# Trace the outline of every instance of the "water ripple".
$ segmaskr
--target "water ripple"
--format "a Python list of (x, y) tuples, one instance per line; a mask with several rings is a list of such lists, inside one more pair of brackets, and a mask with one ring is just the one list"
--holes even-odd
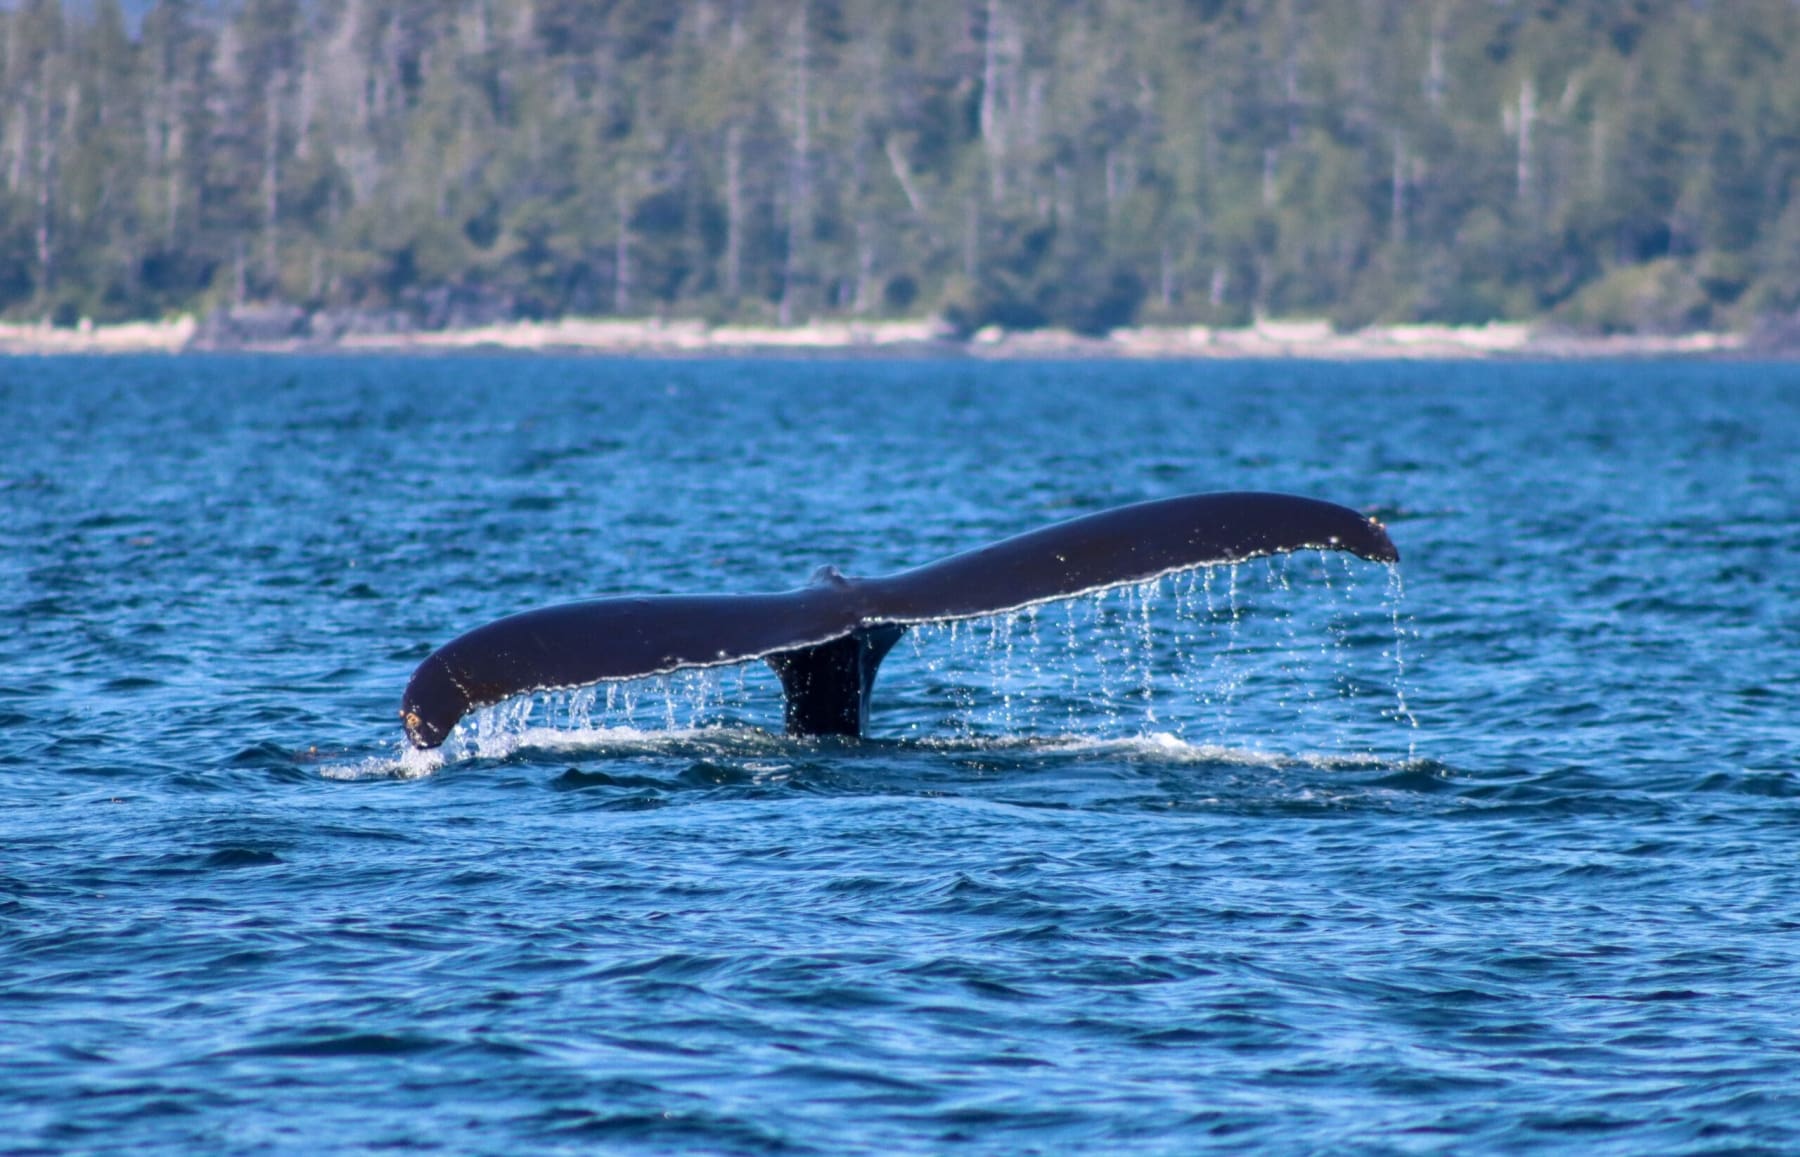
[[(1792, 1042), (1800, 1031), (1795, 728), (1800, 395), (1790, 368), (1741, 365), (1357, 366), (224, 359), (15, 360), (0, 369), (0, 604), (14, 629), (0, 633), (0, 1148), (878, 1153), (1530, 1150), (1782, 1152), (1800, 1148)], [(877, 574), (1115, 502), (1224, 487), (1304, 491), (1363, 505), (1394, 524), (1406, 575), (1313, 554), (1201, 574), (988, 622), (914, 631), (884, 665), (868, 742), (785, 738), (777, 682), (762, 668), (510, 703), (473, 717), (442, 755), (404, 749), (394, 711), (410, 668), (456, 630), (538, 603), (635, 591), (783, 589), (824, 563)]]

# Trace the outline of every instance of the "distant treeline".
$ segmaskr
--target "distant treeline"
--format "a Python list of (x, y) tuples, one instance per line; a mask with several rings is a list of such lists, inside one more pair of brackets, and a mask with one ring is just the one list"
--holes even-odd
[(943, 315), (961, 326), (1108, 328), (1134, 322), (1242, 323), (1256, 316), (1325, 315), (1340, 323), (1558, 318), (1579, 329), (1656, 331), (1750, 324), (1800, 307), (1800, 6), (1790, 0), (239, 0), (165, 0), (124, 11), (117, 0), (0, 2), (0, 312), (13, 317), (124, 319), (254, 301), (465, 320), (578, 313), (797, 323), (814, 317)]

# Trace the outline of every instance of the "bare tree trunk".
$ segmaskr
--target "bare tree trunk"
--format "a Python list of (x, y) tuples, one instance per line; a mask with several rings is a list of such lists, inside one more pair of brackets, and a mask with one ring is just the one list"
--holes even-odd
[(38, 122), (35, 142), (37, 165), (37, 209), (34, 238), (39, 275), (39, 290), (46, 293), (53, 288), (55, 281), (52, 210), (55, 174), (57, 166), (57, 141), (53, 129), (54, 82), (51, 59), (46, 54), (38, 87)]
[(1606, 196), (1607, 128), (1606, 117), (1596, 114), (1591, 127), (1589, 148), (1591, 195), (1599, 200)]
[(1004, 141), (997, 108), (999, 79), (1000, 0), (988, 0), (984, 36), (983, 88), (979, 112), (979, 122), (990, 179), (991, 195), (996, 203), (1002, 200), (1005, 191), (1004, 156)]
[(166, 135), (165, 153), (164, 192), (165, 201), (163, 228), (165, 248), (173, 249), (178, 228), (181, 191), (180, 167), (184, 142), (179, 120), (179, 99), (170, 100), (171, 107), (166, 109), (164, 131)]
[(779, 323), (785, 327), (793, 323), (799, 281), (803, 275), (803, 249), (806, 236), (810, 230), (809, 113), (810, 62), (808, 50), (808, 19), (805, 4), (796, 8), (792, 38), (796, 55), (794, 86), (795, 110), (795, 134), (790, 176), (789, 220), (783, 291), (779, 307)]
[(734, 121), (727, 131), (726, 160), (727, 232), (724, 259), (724, 277), (726, 297), (734, 300), (741, 295), (742, 251), (743, 239), (742, 126)]
[(282, 78), (279, 73), (271, 81), (265, 95), (264, 155), (263, 160), (263, 207), (264, 211), (263, 254), (264, 279), (272, 295), (279, 295), (279, 261), (278, 224), (280, 211), (279, 192), (279, 141), (281, 121), (278, 95), (282, 86)]
[(889, 136), (884, 142), (884, 150), (895, 177), (914, 214), (922, 224), (929, 224), (927, 208), (914, 182), (908, 165), (896, 138)]
[(1406, 174), (1407, 156), (1404, 136), (1396, 129), (1394, 136), (1390, 202), (1390, 235), (1393, 245), (1403, 245), (1406, 240)]
[(1533, 125), (1536, 118), (1536, 95), (1533, 80), (1528, 75), (1522, 82), (1518, 98), (1517, 119), (1518, 143), (1516, 173), (1518, 198), (1523, 202), (1527, 200), (1531, 188), (1533, 173), (1533, 144), (1532, 137)]
[(613, 305), (615, 314), (623, 316), (628, 312), (630, 305), (631, 282), (629, 216), (630, 209), (626, 178), (622, 173), (615, 188), (615, 203), (617, 218), (614, 259), (615, 284)]
[(48, 139), (48, 99), (40, 118), (40, 136), (37, 143), (38, 153), (37, 209), (35, 233), (35, 246), (41, 289), (48, 290), (53, 286), (55, 279), (53, 261), (51, 209), (54, 173), (56, 162), (54, 142)]
[(334, 184), (329, 192), (326, 243), (322, 243), (316, 251), (324, 254), (324, 295), (328, 298), (337, 298), (340, 282), (338, 263), (335, 259), (335, 251), (328, 248), (328, 244), (339, 236), (342, 194), (339, 186)]
[(1444, 68), (1443, 51), (1445, 6), (1440, 2), (1432, 10), (1430, 24), (1427, 69), (1423, 88), (1428, 102), (1434, 109), (1441, 104), (1444, 90)]
[[(170, 49), (166, 44), (155, 77), (154, 100), (154, 165), (160, 168), (162, 204), (162, 243), (165, 248), (172, 248), (177, 225), (176, 206), (179, 195), (177, 160), (180, 153), (179, 96), (176, 69), (170, 57)], [(155, 178), (147, 176), (146, 185)]]
[(690, 297), (711, 280), (707, 275), (708, 254), (703, 222), (705, 198), (702, 175), (695, 171), (698, 167), (684, 162), (680, 176), (680, 182), (683, 193), (682, 246), (685, 266), (675, 290), (658, 308), (665, 312), (671, 307), (678, 305), (683, 297)]
[(1116, 209), (1122, 190), (1119, 149), (1115, 146), (1106, 150), (1104, 164), (1104, 182), (1106, 213), (1109, 226), (1113, 223), (1116, 215)]
[(1202, 157), (1205, 170), (1208, 174), (1218, 173), (1220, 166), (1218, 147), (1219, 143), (1216, 128), (1213, 96), (1209, 93), (1203, 106), (1203, 119), (1204, 129), (1202, 145)]
[(979, 197), (971, 193), (967, 202), (963, 248), (963, 273), (972, 285), (977, 282), (979, 271), (980, 211)]
[(1292, 6), (1287, 5), (1283, 25), (1283, 90), (1285, 101), (1285, 112), (1289, 141), (1297, 143), (1300, 139), (1302, 129), (1300, 113), (1301, 105), (1299, 45), (1301, 33), (1296, 28), (1297, 21)]
[(858, 269), (852, 306), (853, 313), (860, 315), (867, 312), (872, 307), (873, 287), (873, 276), (875, 260), (875, 230), (872, 223), (865, 218), (857, 221), (856, 229), (858, 256)]
[(730, 0), (727, 56), (731, 66), (731, 118), (726, 132), (725, 183), (727, 221), (724, 260), (724, 291), (728, 300), (734, 302), (742, 296), (743, 276), (743, 253), (745, 222), (743, 173), (743, 155), (744, 134), (741, 103), (743, 83), (738, 64), (747, 36), (744, 15), (744, 0)]

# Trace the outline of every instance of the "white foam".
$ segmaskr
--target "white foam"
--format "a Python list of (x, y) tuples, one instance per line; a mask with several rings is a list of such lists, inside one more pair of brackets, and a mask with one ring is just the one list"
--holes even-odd
[(403, 746), (396, 755), (370, 756), (349, 764), (323, 766), (320, 773), (324, 778), (342, 781), (382, 779), (415, 779), (430, 775), (447, 761), (441, 750), (420, 750)]
[(450, 764), (470, 759), (503, 760), (523, 750), (560, 754), (591, 754), (596, 753), (645, 754), (700, 747), (746, 755), (768, 750), (771, 743), (786, 742), (754, 728), (715, 726), (663, 729), (643, 729), (627, 726), (598, 726), (567, 728), (528, 726), (515, 730), (457, 728), (442, 747), (430, 750), (402, 749), (393, 754), (373, 755), (351, 763), (323, 766), (321, 776), (338, 781), (423, 778)]
[(1280, 753), (1261, 749), (1212, 743), (1194, 743), (1169, 732), (1153, 732), (1127, 737), (1105, 737), (1076, 734), (980, 738), (924, 739), (917, 744), (924, 749), (946, 752), (986, 752), (1000, 754), (1025, 754), (1036, 753), (1102, 757), (1127, 761), (1148, 760), (1163, 764), (1222, 764), (1273, 769), (1304, 767), (1319, 769), (1405, 769), (1409, 764), (1397, 764), (1374, 753)]
[(599, 750), (651, 751), (711, 738), (735, 734), (734, 729), (719, 727), (697, 727), (648, 730), (630, 726), (593, 726), (566, 728), (543, 726), (527, 726), (517, 731), (490, 731), (472, 736), (466, 744), (459, 747), (458, 757), (503, 759), (523, 749), (562, 753)]

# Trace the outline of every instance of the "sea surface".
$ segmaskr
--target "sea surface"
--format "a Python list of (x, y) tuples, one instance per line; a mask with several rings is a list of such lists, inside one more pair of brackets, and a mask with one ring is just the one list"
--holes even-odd
[[(1370, 364), (219, 357), (0, 360), (0, 1151), (631, 1153), (1796, 1152), (1800, 1133), (1800, 366), (1712, 363)], [(1306, 493), (1378, 514), (1404, 554), (1398, 568), (1313, 552), (1184, 574), (1003, 618), (913, 631), (883, 666), (867, 741), (787, 739), (775, 677), (757, 665), (520, 700), (473, 715), (440, 756), (405, 752), (396, 711), (407, 677), (432, 648), (492, 617), (605, 594), (786, 590), (822, 564), (877, 575), (1119, 503), (1228, 488)]]

